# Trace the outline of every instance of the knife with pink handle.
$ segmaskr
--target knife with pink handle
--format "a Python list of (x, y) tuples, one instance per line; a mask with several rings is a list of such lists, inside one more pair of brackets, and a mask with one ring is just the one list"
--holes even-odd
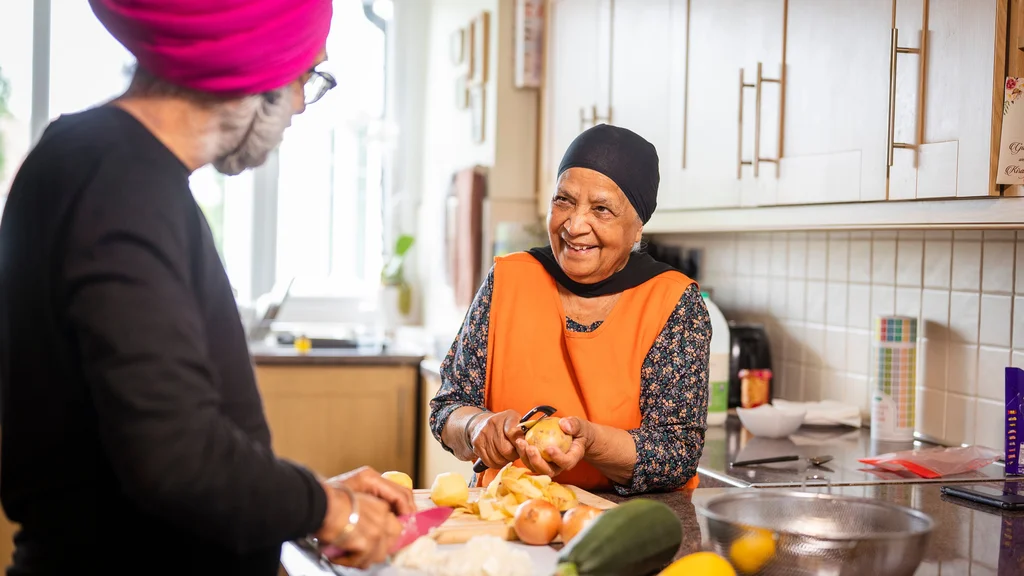
[[(455, 510), (449, 507), (435, 507), (410, 515), (402, 515), (398, 517), (403, 527), (401, 533), (389, 552), (390, 557), (394, 555), (422, 536), (427, 535), (430, 531), (444, 523)], [(321, 554), (326, 560), (336, 559), (345, 555), (345, 551), (336, 546), (328, 545), (319, 550)]]

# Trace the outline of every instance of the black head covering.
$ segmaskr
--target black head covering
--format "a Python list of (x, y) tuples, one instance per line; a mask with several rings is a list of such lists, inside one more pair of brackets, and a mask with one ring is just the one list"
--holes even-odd
[[(600, 124), (581, 133), (570, 145), (565, 153), (558, 169), (559, 176), (566, 170), (573, 167), (588, 168), (607, 176), (621, 189), (644, 223), (648, 222), (656, 207), (659, 182), (659, 161), (656, 149), (651, 143), (628, 129), (604, 124)], [(654, 277), (675, 269), (669, 265), (656, 261), (647, 253), (632, 253), (624, 268), (601, 281), (591, 284), (578, 283), (569, 278), (558, 263), (550, 246), (532, 249), (528, 251), (560, 285), (578, 296), (589, 298), (622, 292), (640, 285)]]
[(599, 124), (581, 133), (568, 147), (558, 168), (557, 177), (570, 168), (577, 167), (591, 169), (608, 177), (621, 189), (645, 225), (655, 210), (660, 179), (658, 154), (654, 146), (639, 135), (627, 129), (606, 124)]

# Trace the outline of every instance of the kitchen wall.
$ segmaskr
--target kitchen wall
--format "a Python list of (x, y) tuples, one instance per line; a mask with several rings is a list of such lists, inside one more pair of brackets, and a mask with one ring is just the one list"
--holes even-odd
[[(400, 137), (394, 181), (403, 194), (404, 210), (415, 213), (415, 281), (422, 294), (423, 325), (450, 343), (462, 321), (466, 310), (458, 307), (444, 276), (444, 216), (445, 200), (453, 171), (479, 164), (488, 170), (487, 202), (484, 227), (485, 253), (491, 244), (494, 227), (498, 221), (531, 221), (536, 218), (535, 199), (538, 96), (535, 90), (517, 90), (513, 84), (513, 48), (514, 0), (398, 0), (395, 4), (396, 26), (407, 32), (418, 45), (395, 46), (396, 68), (401, 71), (405, 89), (396, 95), (395, 107), (401, 110), (399, 131), (406, 135), (403, 126), (410, 127), (410, 137)], [(456, 70), (449, 60), (450, 36), (482, 11), (490, 12), (489, 53), (485, 111), (485, 142), (477, 144), (471, 139), (471, 112), (455, 108), (455, 88)], [(421, 41), (411, 28), (420, 27)]]
[(1024, 231), (948, 231), (804, 232), (694, 236), (680, 235), (660, 239), (669, 244), (704, 249), (701, 284), (730, 319), (765, 323), (771, 339), (776, 391), (781, 398), (804, 401), (831, 399), (857, 404), (866, 414), (870, 404), (870, 355), (872, 317), (881, 314), (899, 314), (919, 318), (917, 416), (919, 433), (951, 444), (976, 443), (1002, 449), (1004, 366), (1024, 366)]

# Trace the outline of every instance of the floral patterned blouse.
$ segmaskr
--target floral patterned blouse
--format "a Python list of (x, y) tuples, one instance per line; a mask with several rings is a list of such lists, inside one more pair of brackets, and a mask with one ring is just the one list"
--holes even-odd
[[(709, 315), (696, 283), (685, 290), (682, 297), (646, 356), (640, 372), (642, 426), (629, 432), (635, 442), (637, 458), (630, 485), (615, 485), (616, 492), (623, 496), (647, 492), (673, 490), (682, 486), (694, 475), (703, 447), (706, 424), (709, 349), (712, 332)], [(493, 291), (494, 273), (492, 268), (470, 307), (460, 332), (441, 365), (442, 386), (430, 404), (430, 426), (433, 434), (446, 450), (452, 450), (441, 441), (441, 432), (452, 412), (461, 407), (470, 406), (484, 408), (490, 304)], [(586, 327), (566, 317), (566, 326), (569, 331), (591, 332), (601, 325), (601, 320)]]

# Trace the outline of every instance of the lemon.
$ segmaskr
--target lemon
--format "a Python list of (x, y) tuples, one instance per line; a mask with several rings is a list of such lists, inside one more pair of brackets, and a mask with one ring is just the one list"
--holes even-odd
[(732, 542), (729, 552), (729, 557), (735, 567), (743, 574), (753, 574), (759, 571), (775, 554), (775, 542), (770, 532), (762, 529), (754, 529)]
[(413, 489), (413, 483), (410, 476), (400, 471), (387, 471), (382, 474), (381, 477), (409, 489)]
[(698, 552), (686, 556), (676, 561), (664, 569), (658, 576), (736, 576), (736, 572), (727, 560), (713, 552)]
[(455, 507), (463, 506), (467, 503), (469, 494), (468, 487), (465, 478), (459, 474), (454, 472), (448, 472), (437, 475), (432, 485), (430, 495), (431, 500), (438, 506)]

